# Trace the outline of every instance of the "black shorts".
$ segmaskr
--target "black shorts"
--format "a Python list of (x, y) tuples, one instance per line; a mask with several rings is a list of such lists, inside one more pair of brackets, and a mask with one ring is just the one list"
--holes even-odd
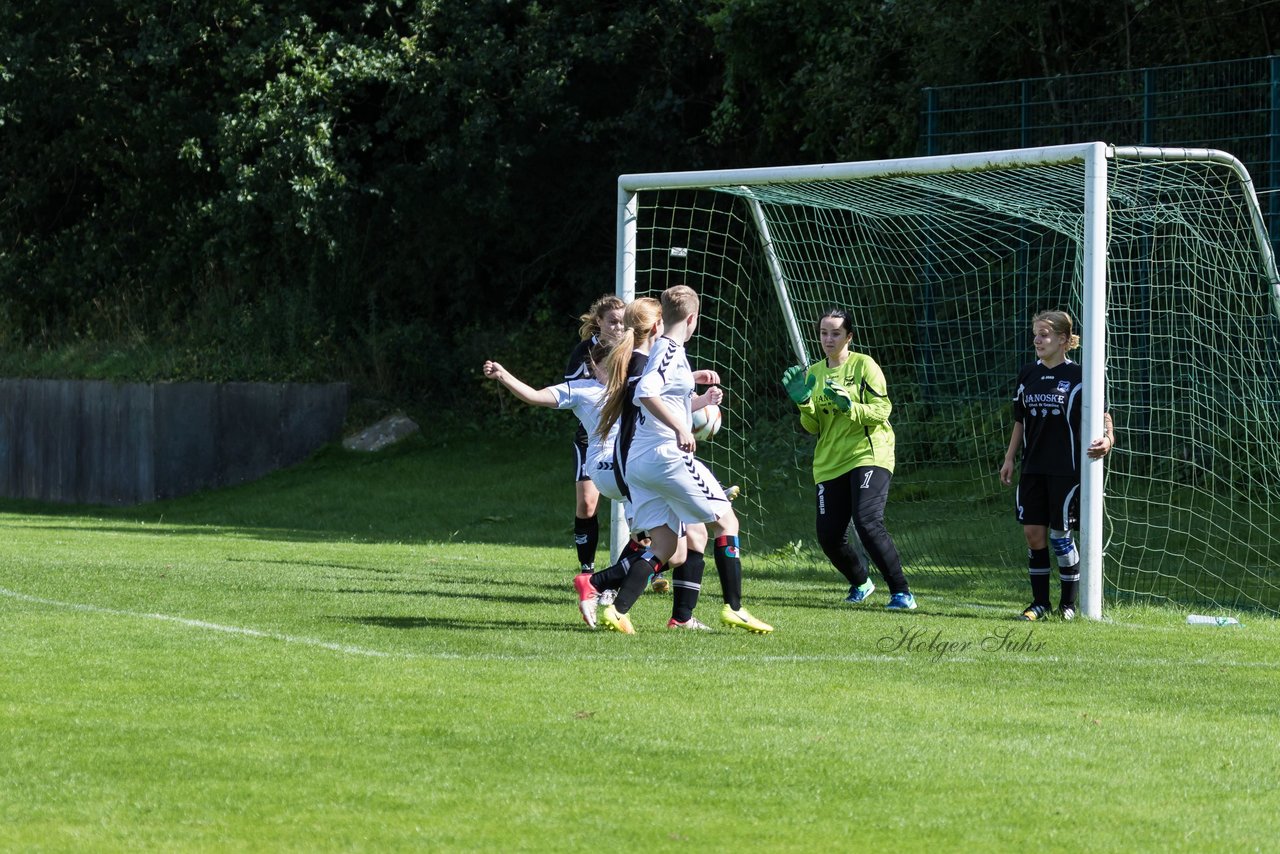
[(580, 423), (574, 439), (575, 471), (575, 482), (590, 480), (590, 476), (586, 469), (588, 446), (588, 437), (585, 429)]
[(1079, 530), (1079, 500), (1080, 486), (1079, 479), (1073, 476), (1022, 474), (1019, 479), (1015, 495), (1015, 512), (1020, 525), (1043, 525), (1056, 530)]

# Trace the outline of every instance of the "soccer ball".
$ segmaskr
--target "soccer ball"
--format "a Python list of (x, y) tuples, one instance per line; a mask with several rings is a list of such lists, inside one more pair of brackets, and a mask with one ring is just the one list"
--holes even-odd
[(708, 404), (708, 405), (692, 413), (692, 431), (695, 438), (699, 441), (706, 441), (713, 437), (720, 429), (722, 422), (722, 417), (720, 409), (716, 404)]

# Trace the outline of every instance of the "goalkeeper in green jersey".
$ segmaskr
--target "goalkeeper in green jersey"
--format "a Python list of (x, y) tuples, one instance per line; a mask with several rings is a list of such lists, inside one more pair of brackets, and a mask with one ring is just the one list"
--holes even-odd
[(875, 589), (866, 566), (847, 538), (851, 520), (865, 551), (886, 581), (891, 595), (886, 607), (897, 611), (917, 608), (902, 568), (900, 556), (883, 520), (895, 459), (895, 434), (888, 420), (892, 408), (882, 370), (869, 355), (851, 352), (852, 329), (848, 312), (834, 308), (819, 318), (819, 339), (825, 358), (808, 367), (796, 366), (787, 369), (781, 381), (799, 409), (802, 428), (817, 437), (813, 468), (816, 487), (817, 539), (826, 556), (851, 585), (845, 602), (862, 603)]

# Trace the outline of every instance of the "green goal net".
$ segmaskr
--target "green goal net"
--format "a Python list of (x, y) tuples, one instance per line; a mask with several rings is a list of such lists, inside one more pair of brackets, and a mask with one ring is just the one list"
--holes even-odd
[(623, 176), (619, 183), (619, 293), (650, 296), (673, 284), (688, 283), (703, 295), (703, 321), (689, 351), (695, 366), (718, 369), (728, 394), (725, 429), (701, 452), (725, 482), (743, 485), (746, 546), (825, 560), (813, 548), (811, 508), (777, 521), (777, 494), (805, 494), (812, 450), (778, 381), (787, 365), (817, 360), (816, 320), (828, 307), (846, 308), (855, 320), (854, 347), (879, 361), (888, 380), (899, 456), (889, 506), (890, 526), (909, 573), (981, 574), (1025, 568), (1025, 546), (1012, 514), (1012, 491), (997, 480), (1011, 425), (1012, 384), (1020, 367), (1033, 359), (1029, 321), (1037, 311), (1062, 307), (1077, 319), (1085, 346), (1071, 357), (1104, 368), (1105, 405), (1117, 425), (1117, 448), (1084, 484), (1100, 515), (1081, 541), (1093, 540), (1094, 583), (1108, 597), (1280, 611), (1280, 323), (1280, 285), (1248, 175), (1234, 158), (1218, 152), (1089, 146), (775, 169)]

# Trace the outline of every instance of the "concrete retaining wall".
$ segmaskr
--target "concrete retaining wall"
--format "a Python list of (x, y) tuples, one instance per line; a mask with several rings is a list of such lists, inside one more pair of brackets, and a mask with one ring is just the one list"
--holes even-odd
[(77, 503), (130, 504), (175, 497), (205, 489), (241, 483), (304, 460), (321, 446), (338, 438), (347, 412), (348, 390), (346, 384), (196, 383), (121, 384), (89, 381), (0, 380), (0, 496)]

